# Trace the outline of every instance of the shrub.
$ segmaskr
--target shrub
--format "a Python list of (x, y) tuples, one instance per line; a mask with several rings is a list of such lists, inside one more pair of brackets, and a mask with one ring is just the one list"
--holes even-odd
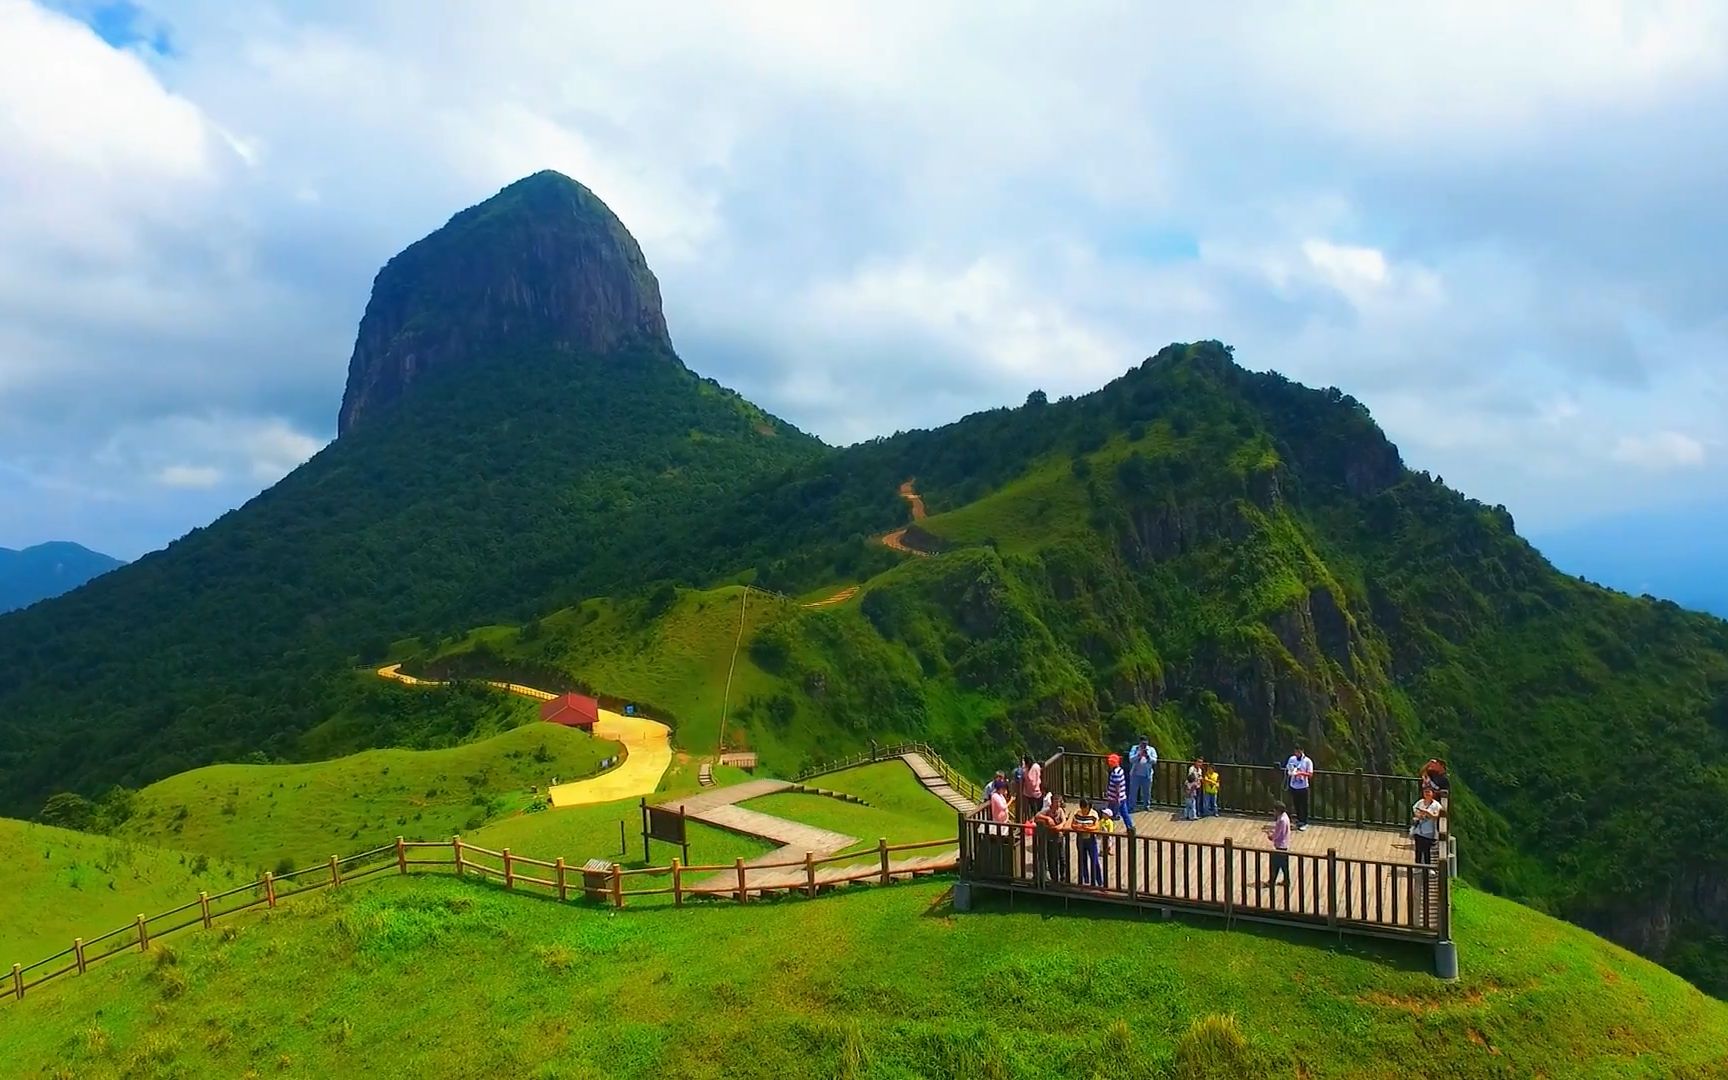
[(1236, 1080), (1241, 1077), (1269, 1075), (1268, 1063), (1253, 1051), (1233, 1015), (1211, 1014), (1195, 1019), (1176, 1043), (1174, 1080)]

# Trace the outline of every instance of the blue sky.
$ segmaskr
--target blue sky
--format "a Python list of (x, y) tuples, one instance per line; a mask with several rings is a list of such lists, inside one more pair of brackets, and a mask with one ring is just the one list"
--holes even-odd
[(593, 187), (636, 233), (661, 281), (674, 340), (686, 362), (835, 443), (947, 420), (977, 408), (1094, 388), (1169, 341), (1219, 337), (1248, 365), (1347, 390), (1368, 403), (1412, 464), (1513, 513), (1528, 532), (1563, 531), (1590, 519), (1728, 502), (1728, 318), (1719, 253), (1728, 248), (1728, 18), (1721, 5), (1573, 3), (1391, 9), (1379, 4), (1279, 4), (1208, 13), (1192, 5), (1080, 3), (1056, 18), (1045, 5), (520, 3), (502, 20), (481, 4), (0, 1), (0, 519), (0, 546), (66, 537), (131, 558), (247, 500), (332, 438), (346, 363), (373, 273), (396, 251), (520, 175), (555, 167)]

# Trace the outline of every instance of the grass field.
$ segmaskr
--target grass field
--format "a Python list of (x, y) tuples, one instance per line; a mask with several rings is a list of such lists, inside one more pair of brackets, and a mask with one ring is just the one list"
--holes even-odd
[(374, 750), (322, 762), (279, 765), (216, 765), (180, 774), (144, 788), (136, 796), (134, 816), (121, 828), (125, 838), (237, 861), (256, 869), (274, 869), (282, 859), (298, 866), (390, 842), (399, 834), (412, 839), (439, 839), (478, 829), (486, 822), (528, 804), (530, 784), (544, 789), (549, 778), (571, 779), (594, 773), (602, 759), (619, 753), (618, 745), (561, 726), (535, 723), (454, 748), (428, 751)]
[(120, 839), (0, 818), (0, 960), (0, 967), (32, 963), (70, 946), (75, 936), (91, 937), (129, 923), (140, 913), (152, 915), (195, 899), (200, 890), (217, 892), (248, 879), (250, 871), (239, 865)]
[(875, 848), (879, 839), (885, 836), (892, 845), (955, 837), (956, 812), (921, 786), (904, 763), (892, 760), (813, 778), (808, 785), (855, 795), (871, 805), (863, 806), (820, 795), (797, 793), (780, 793), (747, 800), (743, 807), (860, 838), (860, 847)]
[[(395, 1076), (672, 1077), (1352, 1077), (1716, 1077), (1728, 1052), (1728, 1008), (1658, 967), (1577, 929), (1476, 891), (1459, 889), (1456, 922), (1464, 975), (1454, 986), (1433, 979), (1424, 948), (1331, 940), (1321, 933), (1224, 928), (1216, 922), (1150, 921), (1019, 904), (954, 915), (941, 882), (863, 889), (820, 900), (616, 912), (556, 903), (444, 877), (393, 878), (296, 900), (270, 917), (239, 916), (232, 930), (190, 931), (142, 956), (121, 957), (0, 1009), (0, 1042), (15, 1075), (351, 1075), (388, 1068)], [(1190, 1037), (1190, 1027), (1216, 1013), (1233, 1019), (1204, 1028), (1216, 1037)]]

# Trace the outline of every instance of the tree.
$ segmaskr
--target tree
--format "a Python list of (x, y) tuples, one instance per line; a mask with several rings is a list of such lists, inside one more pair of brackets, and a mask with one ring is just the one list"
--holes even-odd
[(1041, 408), (1047, 406), (1048, 400), (1046, 393), (1041, 390), (1034, 390), (1028, 396), (1025, 403), (1026, 407), (1031, 408)]
[(62, 792), (49, 797), (41, 812), (40, 818), (43, 823), (63, 828), (78, 830), (88, 830), (96, 807), (89, 799), (74, 793)]

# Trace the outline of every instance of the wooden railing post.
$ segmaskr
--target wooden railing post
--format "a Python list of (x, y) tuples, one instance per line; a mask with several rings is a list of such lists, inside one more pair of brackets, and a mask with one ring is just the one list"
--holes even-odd
[(510, 849), (506, 847), (500, 850), (503, 866), (504, 881), (507, 889), (513, 888), (514, 881), (513, 864)]
[(267, 902), (267, 906), (272, 909), (276, 908), (277, 901), (274, 883), (274, 874), (270, 871), (265, 871), (263, 878), (263, 883), (266, 895)]
[(563, 857), (558, 857), (555, 861), (556, 880), (559, 900), (563, 901), (567, 899), (567, 870), (565, 861)]
[(407, 867), (405, 840), (401, 835), (396, 838), (396, 856), (400, 874), (407, 874)]
[(1337, 857), (1335, 848), (1327, 848), (1327, 865), (1328, 899), (1327, 917), (1328, 926), (1335, 929), (1338, 925), (1337, 906)]
[(878, 846), (881, 880), (881, 884), (885, 885), (889, 884), (891, 879), (890, 866), (890, 856), (886, 837), (880, 837)]
[(212, 923), (208, 893), (201, 890), (199, 896), (203, 926), (207, 929), (211, 927)]
[(806, 851), (805, 856), (806, 884), (807, 896), (813, 899), (816, 895), (816, 873), (814, 863), (814, 856), (812, 852)]
[(1227, 922), (1233, 918), (1236, 892), (1235, 887), (1235, 851), (1232, 839), (1227, 837), (1223, 840), (1224, 859), (1225, 911)]
[(149, 943), (149, 937), (147, 928), (145, 915), (139, 913), (136, 919), (136, 925), (140, 952), (147, 951)]
[(452, 845), (454, 861), (455, 874), (459, 877), (463, 875), (464, 864), (462, 853), (462, 844), (459, 835), (452, 836)]
[(1354, 822), (1358, 827), (1362, 824), (1365, 816), (1365, 777), (1362, 769), (1358, 768), (1354, 772), (1354, 779), (1356, 791)]
[(331, 883), (333, 887), (341, 884), (338, 855), (332, 854), (329, 859), (329, 867), (331, 875)]
[(21, 972), (21, 964), (15, 962), (12, 967), (12, 977), (15, 996), (20, 1000), (24, 995), (25, 988), (23, 982)]
[(80, 937), (74, 939), (74, 950), (76, 959), (78, 974), (84, 974), (87, 968), (87, 962), (84, 947), (83, 939)]
[(677, 857), (672, 857), (671, 862), (671, 869), (672, 885), (675, 907), (682, 907), (682, 880), (681, 863)]
[(1136, 831), (1130, 823), (1126, 835), (1127, 852), (1126, 867), (1128, 878), (1127, 892), (1131, 902), (1137, 898), (1137, 873), (1138, 859), (1137, 855), (1138, 845)]
[(621, 866), (615, 862), (612, 867), (611, 890), (615, 908), (621, 908), (624, 903), (623, 898)]
[(743, 858), (738, 856), (735, 860), (737, 891), (736, 895), (738, 903), (745, 903), (747, 899), (746, 876), (746, 871)]

